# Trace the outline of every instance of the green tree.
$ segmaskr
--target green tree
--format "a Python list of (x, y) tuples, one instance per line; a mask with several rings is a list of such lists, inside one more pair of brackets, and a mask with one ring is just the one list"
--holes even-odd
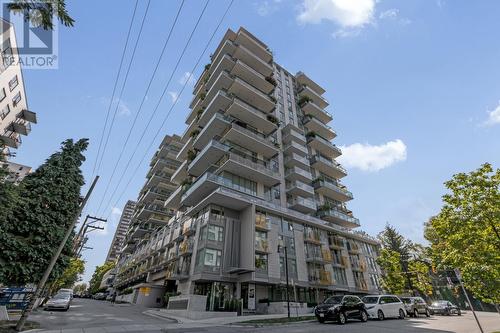
[(405, 277), (402, 270), (400, 258), (400, 254), (397, 252), (387, 248), (381, 249), (379, 257), (377, 258), (377, 262), (382, 270), (383, 274), (381, 280), (382, 284), (382, 288), (388, 292), (388, 293), (399, 294), (403, 293), (405, 289)]
[(73, 290), (75, 294), (84, 294), (87, 289), (87, 284), (85, 283), (81, 283), (74, 286)]
[(115, 267), (115, 263), (113, 262), (106, 262), (105, 264), (98, 266), (96, 266), (96, 268), (89, 283), (89, 290), (91, 294), (95, 294), (99, 291), (101, 282), (103, 278), (104, 274)]
[(51, 286), (51, 293), (55, 292), (62, 288), (72, 288), (78, 280), (80, 275), (84, 273), (85, 266), (85, 262), (81, 259), (77, 258), (71, 258), (67, 267), (64, 271), (63, 274), (50, 284)]
[(445, 185), (449, 192), (443, 196), (443, 207), (438, 215), (430, 219), (426, 225), (425, 234), (426, 239), (431, 243), (431, 255), (435, 264), (438, 269), (460, 268), (464, 286), (482, 301), (496, 304), (500, 303), (500, 169), (494, 170), (490, 164), (486, 163), (476, 170), (469, 173), (460, 173), (453, 176)]
[(8, 5), (7, 3), (7, 8), (13, 12), (13, 13), (22, 15), (25, 21), (28, 21), (35, 26), (39, 26), (46, 30), (53, 30), (54, 27), (53, 16), (54, 15), (58, 18), (60, 22), (66, 26), (71, 27), (74, 25), (74, 19), (70, 17), (66, 9), (66, 5), (65, 0), (12, 0)]
[[(61, 151), (55, 153), (33, 173), (29, 175), (14, 189), (18, 198), (13, 204), (9, 201), (2, 205), (7, 206), (8, 213), (6, 217), (1, 214), (0, 227), (0, 283), (7, 285), (23, 285), (39, 281), (55, 249), (62, 240), (67, 229), (75, 218), (78, 212), (80, 201), (80, 190), (84, 182), (80, 167), (85, 159), (82, 153), (88, 146), (88, 139), (82, 139), (76, 142), (69, 140), (63, 141)], [(50, 277), (51, 281), (60, 276), (67, 266), (71, 255), (71, 241), (68, 241)], [(4, 208), (0, 206), (0, 212)]]

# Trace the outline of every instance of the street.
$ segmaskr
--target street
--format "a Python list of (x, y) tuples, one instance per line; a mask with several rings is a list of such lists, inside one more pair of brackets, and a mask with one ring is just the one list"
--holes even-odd
[[(434, 333), (474, 333), (479, 331), (470, 312), (464, 313), (462, 317), (454, 316), (449, 317), (437, 316), (400, 320), (371, 321), (364, 323), (353, 321), (343, 326), (334, 323), (320, 324), (315, 321), (287, 325), (265, 326), (236, 323), (227, 325), (221, 325), (226, 322), (222, 320), (214, 320), (198, 321), (186, 320), (181, 323), (171, 319), (143, 314), (148, 309), (134, 305), (123, 304), (112, 305), (108, 302), (85, 299), (74, 299), (69, 312), (49, 311), (37, 311), (29, 318), (40, 323), (40, 332), (63, 333), (136, 332), (204, 332), (208, 333), (253, 332), (284, 332), (288, 333), (309, 331), (314, 332), (338, 332), (361, 333), (367, 332), (374, 333), (397, 332)], [(500, 331), (500, 316), (495, 313), (478, 313), (485, 332)], [(244, 319), (239, 317), (235, 320)]]

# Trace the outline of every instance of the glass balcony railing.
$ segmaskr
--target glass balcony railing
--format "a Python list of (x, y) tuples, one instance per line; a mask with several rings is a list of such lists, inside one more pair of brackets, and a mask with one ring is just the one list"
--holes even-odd
[(319, 177), (313, 181), (313, 185), (316, 187), (327, 187), (332, 190), (339, 193), (344, 195), (350, 198), (354, 198), (351, 192), (344, 188), (346, 187), (338, 183), (323, 177)]
[(330, 166), (331, 167), (336, 169), (340, 171), (345, 174), (347, 174), (347, 171), (338, 163), (334, 161), (324, 157), (320, 155), (316, 155), (311, 158), (311, 164), (318, 163), (316, 162), (321, 162)]

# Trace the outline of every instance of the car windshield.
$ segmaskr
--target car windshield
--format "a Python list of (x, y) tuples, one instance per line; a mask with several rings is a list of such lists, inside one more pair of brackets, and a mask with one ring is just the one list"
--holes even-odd
[(402, 302), (406, 304), (410, 304), (411, 303), (411, 299), (409, 298), (401, 298)]
[(442, 306), (447, 305), (447, 301), (437, 301), (432, 303), (434, 304), (432, 305), (437, 306)]
[(327, 298), (324, 303), (327, 304), (340, 304), (342, 302), (343, 296), (333, 296), (328, 298)]
[(69, 298), (69, 295), (65, 294), (57, 294), (52, 298), (55, 299), (65, 299)]
[(378, 301), (379, 297), (375, 296), (366, 296), (362, 298), (362, 301), (366, 304), (376, 304)]

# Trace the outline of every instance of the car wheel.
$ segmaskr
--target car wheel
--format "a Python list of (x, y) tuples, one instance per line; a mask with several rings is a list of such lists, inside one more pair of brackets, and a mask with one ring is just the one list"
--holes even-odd
[(324, 323), (325, 321), (325, 319), (323, 318), (318, 318), (318, 322), (320, 323)]
[(451, 314), (450, 310), (448, 309), (447, 308), (445, 315), (450, 316)]
[(414, 309), (414, 313), (413, 314), (414, 318), (417, 318), (419, 314), (417, 309)]
[(459, 308), (457, 311), (457, 315), (460, 316), (461, 316), (461, 311)]
[(366, 312), (367, 311), (362, 310), (361, 313), (361, 321), (363, 322), (367, 322), (368, 320), (368, 316)]
[(382, 321), (382, 320), (386, 319), (385, 318), (384, 314), (382, 310), (378, 310), (377, 315), (378, 320)]
[(342, 312), (340, 312), (339, 315), (338, 320), (338, 324), (343, 325), (346, 323), (346, 317), (344, 313)]
[(401, 309), (399, 309), (399, 319), (404, 319), (405, 317), (405, 312)]
[(425, 313), (426, 317), (430, 317), (430, 313), (428, 309), (427, 308)]

